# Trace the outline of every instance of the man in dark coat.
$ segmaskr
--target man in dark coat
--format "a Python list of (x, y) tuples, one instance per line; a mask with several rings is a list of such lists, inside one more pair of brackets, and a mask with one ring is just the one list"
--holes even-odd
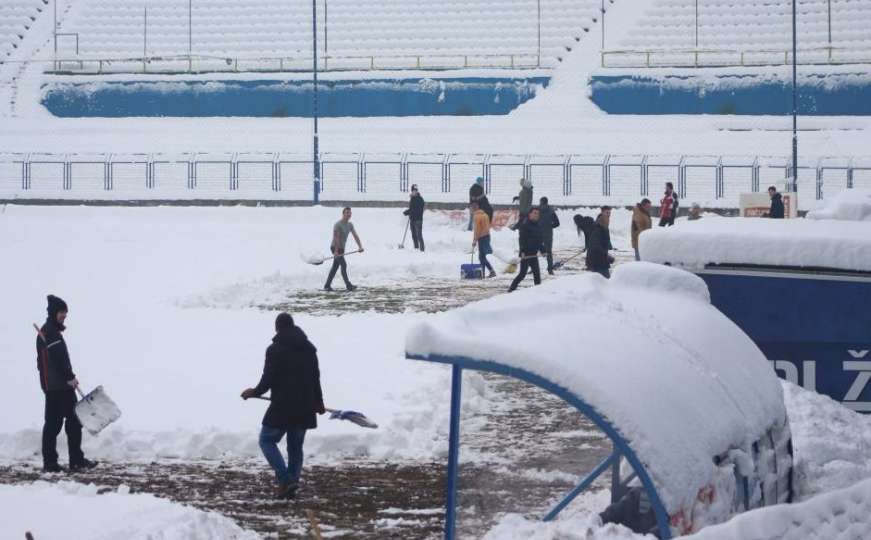
[(411, 230), (414, 248), (423, 252), (425, 249), (422, 234), (422, 224), (425, 205), (425, 201), (419, 192), (416, 184), (411, 185), (411, 191), (409, 203), (409, 207), (403, 212), (409, 219), (409, 226)]
[(561, 225), (555, 210), (549, 206), (549, 201), (547, 197), (541, 197), (539, 211), (540, 216), (539, 219), (543, 237), (543, 249), (546, 256), (547, 264), (547, 271), (549, 275), (554, 275), (553, 264), (553, 255), (552, 251), (553, 245), (553, 230)]
[(776, 186), (769, 186), (768, 191), (771, 201), (770, 210), (767, 217), (778, 219), (783, 219), (785, 216), (785, 209), (781, 194), (777, 192)]
[(599, 273), (606, 278), (610, 278), (610, 266), (613, 261), (613, 257), (609, 254), (609, 250), (613, 250), (610, 239), (609, 225), (611, 210), (610, 206), (602, 206), (600, 214), (591, 228), (588, 237), (588, 245), (586, 257), (586, 265), (588, 270)]
[[(282, 313), (277, 316), (275, 323), (276, 334), (266, 352), (263, 374), (257, 387), (245, 389), (241, 395), (243, 399), (260, 396), (271, 390), (271, 403), (264, 416), (259, 439), (259, 444), (265, 458), (275, 472), (277, 485), (275, 491), (276, 498), (291, 498), (295, 496), (303, 464), (303, 446), (306, 430), (317, 428), (316, 414), (325, 413), (316, 348), (301, 329), (295, 325), (290, 314)], [(277, 444), (286, 434), (288, 459), (286, 464)]]
[(533, 207), (519, 227), (520, 259), (520, 271), (510, 285), (508, 292), (514, 291), (525, 277), (531, 268), (535, 285), (541, 284), (540, 270), (538, 258), (538, 253), (543, 250), (543, 236), (539, 222), (540, 218), (539, 208)]
[(70, 472), (92, 468), (98, 464), (85, 458), (81, 448), (82, 434), (82, 426), (75, 414), (77, 378), (72, 369), (67, 347), (62, 333), (66, 328), (64, 324), (68, 311), (68, 306), (61, 298), (48, 294), (47, 320), (40, 330), (36, 340), (37, 358), (37, 365), (40, 376), (40, 383), (45, 396), (45, 421), (42, 434), (42, 445), (43, 467), (46, 472), (61, 472), (56, 449), (56, 438), (64, 426), (67, 438)]

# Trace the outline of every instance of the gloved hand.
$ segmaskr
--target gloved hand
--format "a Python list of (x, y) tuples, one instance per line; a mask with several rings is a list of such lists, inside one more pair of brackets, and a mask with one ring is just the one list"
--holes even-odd
[(403, 211), (403, 215), (408, 216), (410, 212), (410, 211), (411, 210), (407, 209)]
[(514, 202), (518, 202), (519, 200), (519, 196), (514, 196), (512, 200), (512, 204)]
[(78, 387), (79, 385), (78, 379), (74, 377), (74, 378), (68, 381), (67, 382), (67, 383), (70, 387), (74, 389)]
[(242, 399), (246, 400), (252, 397), (254, 397), (255, 393), (253, 388), (246, 388), (241, 394)]
[(321, 403), (316, 411), (319, 415), (325, 414), (326, 412), (326, 410), (323, 404), (324, 403)]

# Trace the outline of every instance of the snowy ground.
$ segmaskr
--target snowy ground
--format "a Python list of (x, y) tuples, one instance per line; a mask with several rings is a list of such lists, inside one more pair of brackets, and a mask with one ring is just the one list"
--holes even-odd
[[(7, 384), (0, 405), (14, 414), (0, 415), (0, 483), (67, 479), (38, 472), (42, 403), (34, 362), (34, 339), (29, 323), (43, 320), (46, 293), (58, 294), (70, 304), (67, 337), (77, 375), (87, 388), (102, 383), (124, 412), (121, 420), (97, 437), (85, 437), (85, 451), (105, 464), (77, 480), (115, 489), (123, 483), (137, 493), (151, 493), (226, 515), (244, 528), (281, 538), (302, 534), (310, 527), (305, 511), (311, 509), (328, 534), (377, 537), (428, 538), (439, 534), (447, 434), (448, 370), (403, 359), (405, 328), (432, 312), (500, 292), (510, 277), (482, 283), (457, 280), (458, 266), (468, 260), (469, 235), (462, 217), (430, 211), (426, 218), (427, 253), (397, 249), (403, 223), (399, 209), (357, 208), (353, 217), (367, 252), (349, 259), (351, 277), (362, 289), (353, 294), (316, 292), (329, 268), (304, 264), (299, 254), (325, 251), (336, 208), (172, 208), (10, 207), (0, 217), (4, 309), (0, 311), (0, 340)], [(600, 434), (543, 393), (498, 377), (466, 374), (460, 530), (468, 537), (482, 536), (492, 525), (491, 538), (553, 538), (590, 527), (590, 538), (633, 538), (626, 530), (597, 526), (595, 514), (607, 502), (607, 488), (598, 489), (572, 505), (561, 522), (543, 528), (536, 520), (609, 450)], [(261, 403), (240, 401), (238, 392), (257, 381), (276, 310), (288, 306), (319, 349), (327, 405), (361, 409), (382, 426), (374, 432), (328, 419), (306, 439), (307, 467), (301, 501), (287, 508), (268, 502), (269, 476), (255, 439), (263, 409)], [(795, 436), (801, 499), (871, 477), (871, 421), (819, 396), (786, 385), (787, 405)], [(621, 261), (628, 258), (629, 211), (614, 210), (611, 233)], [(579, 243), (566, 210), (556, 236), (558, 259), (575, 252)], [(494, 233), (496, 251), (510, 254), (516, 235), (505, 229)], [(64, 505), (69, 488), (45, 492), (46, 499)], [(20, 487), (22, 505), (46, 486)], [(186, 519), (206, 519), (191, 511), (172, 508)], [(32, 527), (23, 511), (15, 530)], [(71, 489), (77, 498), (94, 497), (92, 491)]]

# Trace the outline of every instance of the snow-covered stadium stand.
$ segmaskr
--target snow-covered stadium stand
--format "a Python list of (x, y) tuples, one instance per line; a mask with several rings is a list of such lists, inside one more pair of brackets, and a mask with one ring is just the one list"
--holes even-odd
[[(705, 51), (697, 63), (763, 64), (791, 62), (792, 34), (792, 0), (656, 0), (651, 8), (639, 19), (636, 27), (605, 56), (604, 63), (608, 66), (626, 65), (630, 56), (636, 62), (639, 58), (623, 51)], [(799, 63), (838, 63), (868, 61), (871, 56), (871, 35), (867, 30), (871, 17), (871, 2), (864, 0), (799, 0), (797, 17), (798, 31)], [(654, 61), (656, 65), (678, 63), (679, 56), (665, 56), (660, 53)]]
[[(62, 25), (62, 31), (79, 35), (79, 58), (126, 58), (143, 56), (156, 57), (188, 55), (249, 59), (262, 58), (311, 58), (312, 6), (307, 2), (276, 2), (272, 0), (196, 0), (189, 14), (188, 0), (113, 1), (91, 0), (81, 4), (71, 18)], [(432, 57), (473, 55), (478, 57), (514, 55), (516, 64), (539, 65), (539, 15), (537, 2), (526, 0), (471, 0), (440, 2), (424, 0), (328, 0), (318, 2), (318, 37), (320, 54), (334, 59), (352, 57)], [(540, 0), (541, 65), (554, 65), (598, 19), (602, 0)], [(147, 45), (145, 41), (145, 10), (147, 6)], [(61, 51), (61, 57), (69, 58), (74, 51)], [(310, 68), (310, 64), (300, 63), (299, 69)]]
[(0, 63), (10, 56), (19, 45), (27, 32), (31, 27), (38, 16), (47, 6), (48, 0), (3, 0), (0, 4)]

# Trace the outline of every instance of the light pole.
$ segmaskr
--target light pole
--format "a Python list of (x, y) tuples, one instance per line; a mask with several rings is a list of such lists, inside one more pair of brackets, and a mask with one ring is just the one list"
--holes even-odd
[(53, 37), (54, 47), (54, 66), (56, 72), (58, 69), (57, 54), (58, 50), (57, 37), (57, 0), (53, 1), (54, 13)]
[(189, 59), (189, 72), (193, 71), (192, 70), (192, 0), (189, 0), (189, 49), (188, 53)]
[(797, 194), (798, 156), (797, 125), (797, 55), (797, 0), (792, 0), (792, 44), (793, 54), (792, 58), (793, 62), (792, 77), (792, 115), (793, 119), (792, 138), (792, 170), (791, 191)]
[(600, 9), (601, 15), (601, 48), (603, 52), (605, 48), (605, 14), (606, 12), (604, 4), (604, 0), (602, 0)]
[(328, 56), (328, 0), (324, 0), (324, 50), (325, 62)]
[(320, 179), (320, 175), (318, 121), (318, 73), (317, 50), (317, 29), (316, 6), (316, 0), (312, 0), (312, 17), (313, 63), (313, 121), (314, 125), (313, 138), (313, 204), (319, 204)]
[(541, 68), (541, 0), (537, 0), (537, 62), (537, 66)]
[(695, 0), (695, 48), (698, 52), (699, 42), (699, 9), (698, 0)]

